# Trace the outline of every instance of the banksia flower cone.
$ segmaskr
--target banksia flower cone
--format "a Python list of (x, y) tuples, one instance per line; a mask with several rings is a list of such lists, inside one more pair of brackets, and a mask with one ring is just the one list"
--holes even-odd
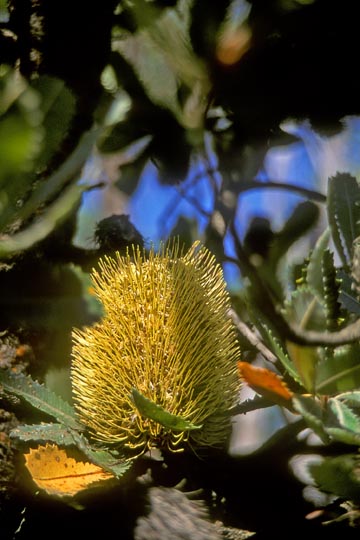
[[(139, 453), (155, 446), (172, 450), (182, 450), (188, 444), (197, 447), (222, 446), (226, 443), (230, 428), (230, 410), (238, 399), (239, 381), (237, 370), (239, 349), (233, 324), (227, 314), (230, 304), (221, 268), (207, 249), (195, 243), (187, 253), (181, 253), (176, 242), (155, 253), (152, 249), (147, 256), (140, 248), (131, 248), (126, 255), (103, 259), (100, 263), (100, 271), (93, 273), (94, 292), (102, 303), (105, 311), (102, 321), (87, 329), (74, 331), (72, 381), (75, 404), (80, 420), (86, 425), (97, 440)], [(139, 396), (153, 409), (165, 411), (165, 421), (144, 410), (133, 397)]]

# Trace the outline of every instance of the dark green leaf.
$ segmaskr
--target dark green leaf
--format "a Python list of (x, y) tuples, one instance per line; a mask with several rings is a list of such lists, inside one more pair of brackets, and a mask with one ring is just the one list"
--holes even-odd
[[(46, 182), (42, 182), (19, 212), (20, 218), (25, 221), (31, 216), (38, 211), (39, 207), (47, 203), (63, 191), (65, 187), (79, 175), (86, 160), (89, 156), (100, 131), (99, 127), (94, 127), (88, 131), (84, 132), (77, 146), (57, 170), (54, 171), (46, 180)], [(87, 187), (83, 185), (83, 190)]]
[(353, 242), (360, 234), (360, 188), (356, 179), (348, 174), (342, 174), (338, 173), (335, 177), (330, 177), (328, 185), (328, 202), (327, 206), (329, 223), (333, 240), (340, 257), (344, 266), (350, 266), (352, 257)]
[(133, 388), (132, 391), (132, 397), (137, 408), (141, 415), (157, 422), (167, 428), (177, 431), (184, 431), (200, 429), (203, 426), (197, 426), (180, 416), (172, 414), (167, 411), (162, 407), (158, 405), (141, 394), (137, 389)]
[(36, 89), (41, 99), (40, 106), (43, 118), (42, 122), (42, 126), (45, 131), (45, 136), (43, 142), (43, 147), (37, 161), (39, 167), (45, 166), (51, 158), (59, 149), (71, 125), (72, 119), (75, 113), (75, 106), (76, 102), (75, 97), (62, 80), (57, 78), (43, 75), (33, 82), (32, 87)]
[(67, 402), (53, 392), (30, 377), (22, 374), (13, 374), (7, 371), (0, 369), (0, 383), (6, 392), (17, 395), (25, 400), (39, 410), (55, 418), (67, 427), (80, 431), (82, 427), (76, 419), (76, 414), (74, 408)]
[(324, 307), (326, 316), (326, 325), (328, 330), (332, 330), (337, 328), (341, 313), (339, 301), (339, 283), (334, 262), (334, 258), (327, 246), (328, 244), (330, 231), (327, 229), (319, 239), (310, 257), (309, 263), (307, 268), (306, 281), (309, 288), (319, 301)]
[(359, 466), (357, 456), (349, 454), (340, 456), (333, 458), (327, 458), (320, 463), (314, 463), (309, 465), (309, 470), (316, 483), (323, 491), (332, 493), (343, 498), (358, 501), (360, 500), (360, 484), (359, 477), (355, 475), (355, 468)]
[(310, 201), (306, 201), (299, 204), (294, 210), (290, 217), (286, 222), (281, 231), (277, 233), (273, 240), (270, 253), (270, 257), (275, 263), (274, 267), (279, 260), (295, 242), (310, 230), (315, 224), (319, 216), (319, 210), (316, 204), (315, 204)]

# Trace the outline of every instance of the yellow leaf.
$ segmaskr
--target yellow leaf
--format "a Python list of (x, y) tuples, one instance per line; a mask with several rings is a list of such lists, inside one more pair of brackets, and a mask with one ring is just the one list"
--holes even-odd
[(30, 449), (29, 453), (24, 455), (27, 468), (37, 486), (51, 495), (61, 496), (73, 496), (85, 489), (95, 482), (106, 480), (114, 476), (100, 467), (91, 463), (79, 462), (67, 455), (66, 451), (61, 449), (56, 445), (46, 444), (46, 446), (40, 446), (36, 449)]
[(286, 344), (288, 353), (300, 376), (303, 384), (309, 393), (315, 393), (316, 366), (319, 360), (317, 349), (313, 347), (300, 346), (294, 343), (287, 341)]

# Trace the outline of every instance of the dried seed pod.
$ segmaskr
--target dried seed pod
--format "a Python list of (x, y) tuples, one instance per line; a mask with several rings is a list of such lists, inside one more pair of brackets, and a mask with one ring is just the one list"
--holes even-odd
[[(239, 381), (236, 368), (240, 353), (233, 324), (227, 314), (230, 304), (221, 268), (211, 253), (197, 242), (184, 254), (174, 242), (155, 253), (152, 248), (148, 255), (139, 247), (128, 250), (126, 255), (102, 259), (99, 272), (93, 272), (94, 291), (104, 306), (105, 316), (101, 322), (91, 327), (74, 331), (72, 381), (75, 404), (80, 418), (97, 440), (139, 453), (155, 446), (175, 451), (184, 449), (187, 442), (195, 447), (224, 446), (230, 431), (230, 410), (238, 399)], [(197, 429), (176, 429), (146, 414), (137, 407), (134, 398), (134, 391), (156, 405), (151, 408), (178, 416)], [(173, 424), (181, 426), (182, 421)]]

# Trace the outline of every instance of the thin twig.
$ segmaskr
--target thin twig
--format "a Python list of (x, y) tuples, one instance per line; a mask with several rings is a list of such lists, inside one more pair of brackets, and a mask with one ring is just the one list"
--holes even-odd
[(235, 325), (240, 332), (258, 351), (267, 360), (272, 363), (277, 362), (277, 357), (268, 349), (255, 332), (250, 329), (247, 324), (240, 320), (236, 312), (232, 309), (230, 309), (229, 314)]
[(316, 191), (297, 185), (289, 184), (281, 182), (269, 181), (261, 181), (254, 180), (250, 181), (247, 181), (243, 183), (239, 183), (239, 192), (248, 191), (254, 189), (277, 189), (289, 191), (297, 193), (311, 200), (322, 203), (326, 203), (326, 195)]

